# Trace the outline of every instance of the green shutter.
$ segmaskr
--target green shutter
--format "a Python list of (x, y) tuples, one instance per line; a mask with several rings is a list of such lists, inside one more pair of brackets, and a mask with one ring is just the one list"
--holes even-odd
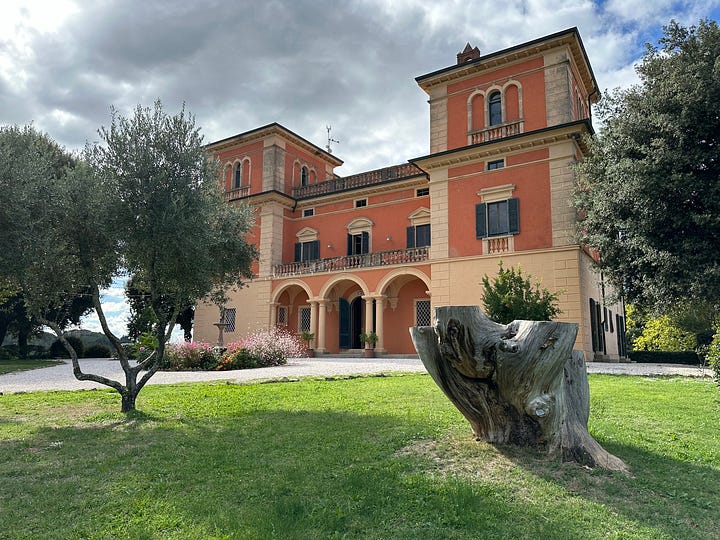
[(476, 238), (485, 238), (487, 235), (486, 203), (481, 203), (476, 205), (475, 209), (476, 225)]
[(353, 255), (353, 235), (349, 234), (347, 236), (347, 254), (348, 256)]
[(515, 198), (508, 199), (508, 210), (509, 234), (519, 234), (519, 199)]
[(294, 248), (294, 261), (297, 262), (301, 262), (301, 259), (302, 247), (301, 243), (295, 243)]
[(406, 228), (407, 248), (414, 248), (415, 246), (415, 228), (414, 226), (410, 226)]
[(362, 254), (366, 254), (369, 253), (369, 233), (367, 232), (362, 232), (361, 251)]
[(310, 259), (312, 260), (316, 260), (320, 259), (320, 244), (319, 240), (314, 240), (316, 241), (311, 242), (311, 255)]

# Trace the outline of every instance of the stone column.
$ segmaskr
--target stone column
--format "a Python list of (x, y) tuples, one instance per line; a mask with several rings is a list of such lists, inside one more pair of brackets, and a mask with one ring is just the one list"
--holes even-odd
[(382, 353), (385, 352), (384, 345), (384, 312), (386, 296), (380, 295), (375, 298), (376, 302), (375, 306), (376, 318), (376, 324), (378, 340), (376, 346), (376, 352)]
[[(373, 299), (370, 295), (362, 297), (365, 302), (365, 327), (364, 331), (367, 335), (373, 330), (372, 326), (373, 316)], [(365, 349), (371, 349), (372, 345), (367, 341), (365, 344)]]
[(309, 302), (311, 308), (310, 331), (311, 333), (315, 334), (315, 339), (312, 347), (315, 348), (314, 346), (317, 345), (318, 339), (317, 341), (318, 335), (317, 329), (318, 309), (318, 302), (313, 300)]
[(324, 298), (318, 301), (318, 325), (317, 346), (316, 351), (320, 353), (325, 353), (327, 349), (326, 348), (326, 315), (327, 311), (326, 306), (327, 302)]

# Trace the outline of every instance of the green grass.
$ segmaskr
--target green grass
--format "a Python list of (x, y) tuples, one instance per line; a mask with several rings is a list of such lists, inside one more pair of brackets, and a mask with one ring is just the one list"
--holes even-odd
[(119, 413), (119, 397), (108, 391), (52, 392), (0, 396), (0, 538), (258, 538), (411, 538), (522, 538), (535, 539), (616, 538), (720, 538), (720, 442), (719, 438), (720, 394), (711, 382), (689, 379), (591, 376), (591, 431), (608, 450), (623, 458), (633, 470), (630, 476), (551, 461), (534, 451), (494, 447), (470, 440), (468, 426), (427, 375), (246, 385), (208, 384), (146, 387), (137, 401), (142, 412), (127, 417)]
[(9, 360), (0, 359), (0, 375), (18, 371), (29, 370), (47, 367), (62, 363), (60, 361), (52, 360), (19, 359)]

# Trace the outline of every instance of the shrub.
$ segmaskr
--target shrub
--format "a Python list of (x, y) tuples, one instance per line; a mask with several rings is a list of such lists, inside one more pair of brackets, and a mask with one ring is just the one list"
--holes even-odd
[(246, 349), (239, 348), (230, 353), (226, 352), (223, 356), (215, 369), (219, 371), (224, 370), (230, 370), (254, 368), (258, 367), (258, 359), (254, 356)]
[(714, 373), (714, 380), (720, 384), (720, 329), (718, 329), (714, 335), (711, 343), (707, 348), (706, 357), (708, 364)]
[(0, 347), (0, 360), (16, 360), (17, 358), (16, 354), (8, 347)]
[(562, 310), (558, 308), (559, 293), (552, 293), (544, 288), (540, 289), (540, 284), (531, 282), (531, 275), (523, 276), (520, 267), (504, 269), (501, 261), (499, 265), (498, 276), (491, 279), (487, 275), (482, 278), (483, 292), (482, 298), (488, 318), (502, 324), (507, 324), (515, 320), (528, 320), (547, 321), (560, 314)]
[(627, 354), (631, 360), (638, 363), (664, 363), (675, 364), (698, 365), (701, 363), (697, 353), (694, 351), (631, 351)]
[[(50, 356), (53, 358), (69, 358), (70, 356), (62, 342), (58, 339), (52, 343), (50, 350)], [(84, 352), (84, 346), (82, 341), (77, 336), (66, 336), (66, 339), (76, 352), (78, 358), (82, 357)]]
[(107, 358), (111, 357), (111, 353), (109, 348), (104, 345), (95, 344), (88, 347), (84, 352), (84, 358)]
[(165, 349), (164, 358), (162, 368), (172, 370), (207, 370), (214, 369), (218, 364), (218, 357), (213, 351), (211, 346), (205, 342), (183, 342), (185, 343), (169, 344)]
[(302, 356), (305, 348), (298, 336), (277, 328), (266, 331), (260, 331), (245, 337), (237, 342), (231, 343), (228, 347), (226, 354), (232, 354), (241, 349), (247, 350), (249, 354), (257, 360), (257, 367), (266, 367), (286, 364), (288, 358)]

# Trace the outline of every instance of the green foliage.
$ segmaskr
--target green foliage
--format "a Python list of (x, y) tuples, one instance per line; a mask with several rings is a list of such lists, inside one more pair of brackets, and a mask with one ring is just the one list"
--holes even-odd
[[(50, 347), (50, 356), (53, 358), (69, 358), (70, 355), (65, 346), (60, 339), (55, 340)], [(84, 345), (81, 339), (75, 336), (68, 335), (64, 337), (74, 350), (78, 357), (82, 357), (84, 352)]]
[(637, 351), (688, 351), (693, 350), (697, 347), (697, 342), (695, 334), (679, 328), (671, 317), (667, 315), (649, 319), (645, 324), (642, 333), (632, 341), (632, 348)]
[(227, 370), (248, 369), (260, 367), (259, 362), (259, 358), (246, 349), (241, 348), (231, 352), (226, 352), (222, 357), (215, 369), (219, 371)]
[(720, 193), (717, 180), (720, 176), (720, 131), (718, 125), (720, 109), (720, 31), (716, 22), (706, 20), (686, 29), (673, 21), (666, 28), (657, 48), (649, 46), (637, 71), (642, 84), (604, 96), (597, 111), (604, 125), (598, 136), (588, 141), (590, 152), (577, 167), (578, 181), (575, 193), (575, 205), (580, 210), (579, 232), (582, 243), (598, 251), (604, 276), (629, 301), (664, 313), (677, 301), (694, 300), (720, 304)]
[(560, 293), (551, 293), (546, 288), (541, 289), (539, 283), (531, 284), (531, 275), (524, 277), (519, 266), (515, 268), (503, 269), (502, 260), (499, 265), (498, 275), (491, 280), (487, 275), (482, 278), (483, 290), (482, 300), (485, 306), (486, 313), (491, 320), (505, 325), (515, 320), (550, 320), (562, 312), (557, 305)]
[(359, 337), (360, 342), (364, 344), (369, 343), (373, 349), (378, 340), (378, 336), (373, 330), (368, 333), (362, 332)]
[(111, 352), (109, 348), (103, 345), (96, 344), (92, 345), (85, 349), (84, 353), (84, 357), (89, 358), (111, 358)]
[(714, 335), (712, 341), (706, 350), (705, 357), (708, 364), (714, 372), (714, 380), (720, 385), (720, 327)]
[(128, 271), (149, 294), (148, 303), (155, 318), (153, 332), (158, 341), (158, 357), (138, 382), (139, 369), (127, 364), (125, 352), (109, 329), (105, 329), (126, 372), (126, 381), (108, 383), (124, 397), (123, 410), (133, 410), (135, 397), (162, 361), (163, 350), (180, 312), (202, 298), (221, 300), (229, 288), (238, 287), (251, 275), (250, 266), (258, 254), (245, 240), (254, 220), (250, 207), (227, 204), (218, 188), (218, 166), (206, 153), (193, 117), (182, 110), (176, 115), (167, 115), (158, 100), (153, 109), (138, 107), (128, 119), (113, 110), (110, 127), (100, 129), (101, 144), (87, 147), (80, 158), (71, 157), (48, 138), (31, 128), (3, 128), (0, 132), (0, 189), (4, 203), (0, 208), (0, 276), (8, 276), (23, 294), (30, 315), (62, 335), (61, 323), (79, 296), (91, 299), (102, 324), (105, 320), (98, 292), (119, 275)]
[(639, 363), (653, 363), (680, 364), (696, 366), (702, 364), (698, 353), (692, 350), (686, 350), (684, 351), (629, 351), (628, 356), (631, 361)]

